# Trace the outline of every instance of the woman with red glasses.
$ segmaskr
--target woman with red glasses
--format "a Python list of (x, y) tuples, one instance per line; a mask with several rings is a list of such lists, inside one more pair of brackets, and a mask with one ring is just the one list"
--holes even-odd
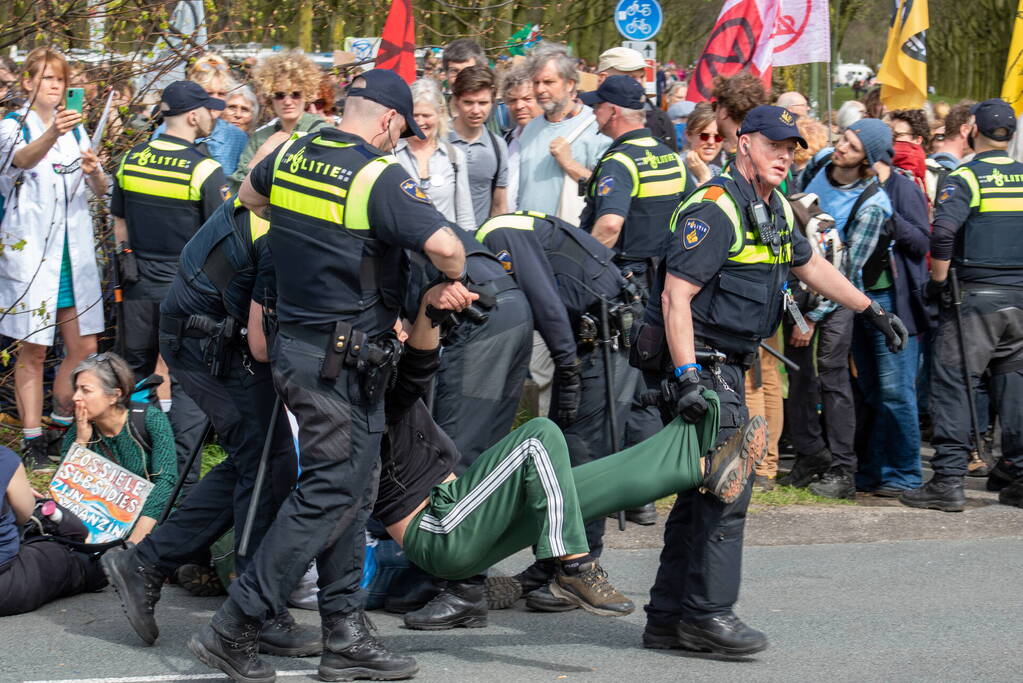
[(320, 88), (322, 73), (315, 63), (301, 51), (278, 53), (263, 58), (253, 69), (253, 81), (257, 90), (267, 102), (274, 115), (273, 119), (253, 132), (245, 149), (242, 153), (235, 172), (229, 176), (236, 192), (250, 169), (268, 153), (287, 140), (293, 132), (309, 132), (317, 130), (327, 125), (323, 118), (315, 114), (306, 113), (307, 104), (317, 98)]
[(688, 150), (683, 161), (697, 185), (702, 185), (720, 172), (719, 158), (724, 137), (719, 134), (714, 112), (709, 103), (701, 102), (694, 109), (688, 118), (686, 132)]

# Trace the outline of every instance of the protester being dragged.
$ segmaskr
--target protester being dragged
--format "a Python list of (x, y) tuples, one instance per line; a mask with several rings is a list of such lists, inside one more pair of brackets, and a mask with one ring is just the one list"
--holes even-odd
[(695, 106), (688, 118), (685, 133), (688, 149), (684, 156), (684, 163), (695, 184), (702, 185), (720, 173), (721, 167), (719, 163), (724, 138), (719, 132), (714, 110), (710, 103), (702, 102)]
[(517, 207), (521, 152), (520, 138), (526, 125), (535, 118), (541, 115), (543, 111), (538, 104), (534, 93), (532, 79), (528, 69), (525, 65), (519, 65), (511, 68), (504, 73), (501, 84), (503, 101), (515, 125), (504, 135), (508, 148), (508, 182), (506, 196), (508, 211), (514, 211)]
[(16, 454), (6, 447), (0, 447), (0, 534), (0, 617), (30, 612), (53, 600), (103, 588), (107, 584), (95, 554), (81, 552), (64, 543), (47, 540), (43, 535), (54, 535), (76, 543), (84, 543), (88, 533), (82, 522), (65, 508), (55, 506), (60, 518), (53, 522), (54, 512), (44, 515), (37, 493), (31, 488), (25, 468)]
[(105, 195), (109, 181), (92, 149), (79, 111), (65, 107), (65, 89), (70, 75), (65, 58), (50, 47), (40, 47), (27, 54), (21, 86), (28, 95), (28, 105), (6, 115), (0, 123), (0, 228), (6, 248), (0, 249), (0, 334), (21, 341), (13, 361), (15, 394), (23, 438), (22, 454), (29, 470), (53, 470), (48, 438), (43, 435), (41, 423), (44, 402), (43, 365), (49, 347), (55, 343), (55, 330), (60, 330), (65, 353), (53, 379), (52, 421), (61, 429), (73, 421), (71, 371), (82, 359), (96, 350), (96, 334), (104, 330), (104, 317), (92, 219), (88, 203), (90, 195)]
[(508, 150), (505, 141), (484, 126), (492, 111), (496, 95), (496, 83), (494, 74), (487, 66), (471, 66), (460, 71), (452, 86), (451, 108), (455, 116), (449, 136), (449, 141), (462, 151), (466, 160), (468, 182), (475, 219), (474, 227), (483, 223), (487, 218), (504, 213), (507, 209), (508, 161)]
[(424, 135), (423, 139), (416, 136), (398, 139), (394, 149), (394, 154), (402, 166), (446, 219), (466, 230), (474, 230), (476, 226), (475, 215), (469, 181), (469, 173), (464, 152), (449, 141), (450, 120), (446, 103), (437, 81), (422, 79), (411, 84), (415, 121)]
[(256, 152), (262, 148), (267, 152), (264, 143), (272, 137), (281, 143), (294, 132), (305, 133), (328, 126), (322, 117), (305, 111), (306, 105), (317, 97), (320, 85), (321, 71), (313, 61), (301, 51), (293, 51), (272, 54), (260, 60), (253, 71), (253, 82), (260, 95), (273, 111), (274, 117), (271, 121), (255, 130), (249, 139), (238, 161), (237, 169), (229, 174), (235, 193), (250, 169), (262, 159)]
[[(150, 404), (140, 407), (130, 405), (135, 385), (132, 370), (124, 360), (112, 352), (90, 355), (73, 370), (71, 378), (75, 388), (74, 399), (75, 422), (67, 429), (61, 447), (62, 457), (66, 455), (73, 444), (79, 444), (155, 484), (127, 541), (138, 544), (154, 528), (170, 498), (177, 480), (176, 452), (173, 433), (168, 419), (158, 407)], [(129, 415), (135, 409), (144, 410), (141, 421)]]

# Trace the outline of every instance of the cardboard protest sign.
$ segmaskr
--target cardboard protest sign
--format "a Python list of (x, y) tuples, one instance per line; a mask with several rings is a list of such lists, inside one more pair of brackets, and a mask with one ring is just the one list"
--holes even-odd
[(153, 487), (152, 483), (77, 443), (72, 445), (50, 484), (50, 495), (55, 501), (75, 514), (84, 524), (89, 531), (88, 543), (100, 543), (127, 538), (140, 515), (144, 504)]

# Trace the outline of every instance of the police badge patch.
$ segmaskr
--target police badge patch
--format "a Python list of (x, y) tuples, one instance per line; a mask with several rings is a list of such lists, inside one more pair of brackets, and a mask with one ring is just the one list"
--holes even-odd
[(682, 237), (682, 246), (687, 250), (697, 247), (703, 240), (709, 232), (710, 226), (703, 221), (695, 218), (687, 218), (683, 224)]
[(597, 186), (597, 194), (600, 196), (606, 196), (615, 188), (615, 182), (614, 178), (610, 176), (607, 176), (600, 179)]
[(950, 184), (942, 188), (938, 194), (936, 198), (936, 204), (942, 204), (950, 198), (951, 198), (954, 193), (956, 189), (956, 185)]
[(506, 250), (502, 250), (496, 254), (497, 259), (500, 261), (503, 267), (506, 272), (512, 272), (512, 263), (510, 253)]
[(417, 183), (411, 179), (407, 179), (401, 183), (400, 188), (405, 194), (414, 199), (421, 202), (426, 203), (430, 202), (429, 198)]
[(232, 194), (231, 189), (229, 185), (225, 184), (219, 188), (219, 193), (223, 200), (226, 201), (231, 198)]

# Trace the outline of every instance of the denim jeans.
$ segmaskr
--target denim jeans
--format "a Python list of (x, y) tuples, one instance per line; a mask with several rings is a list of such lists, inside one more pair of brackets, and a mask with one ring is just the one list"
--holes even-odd
[[(856, 479), (857, 487), (864, 490), (873, 490), (881, 486), (902, 489), (912, 489), (922, 485), (920, 453), (920, 441), (915, 380), (918, 360), (918, 339), (910, 336), (905, 349), (898, 353), (892, 353), (887, 348), (884, 335), (865, 320), (858, 318), (854, 330), (853, 353), (858, 373), (857, 380), (871, 414), (866, 451), (859, 454), (860, 460)], [(893, 289), (866, 292), (867, 296), (878, 302), (888, 313), (892, 311)]]

